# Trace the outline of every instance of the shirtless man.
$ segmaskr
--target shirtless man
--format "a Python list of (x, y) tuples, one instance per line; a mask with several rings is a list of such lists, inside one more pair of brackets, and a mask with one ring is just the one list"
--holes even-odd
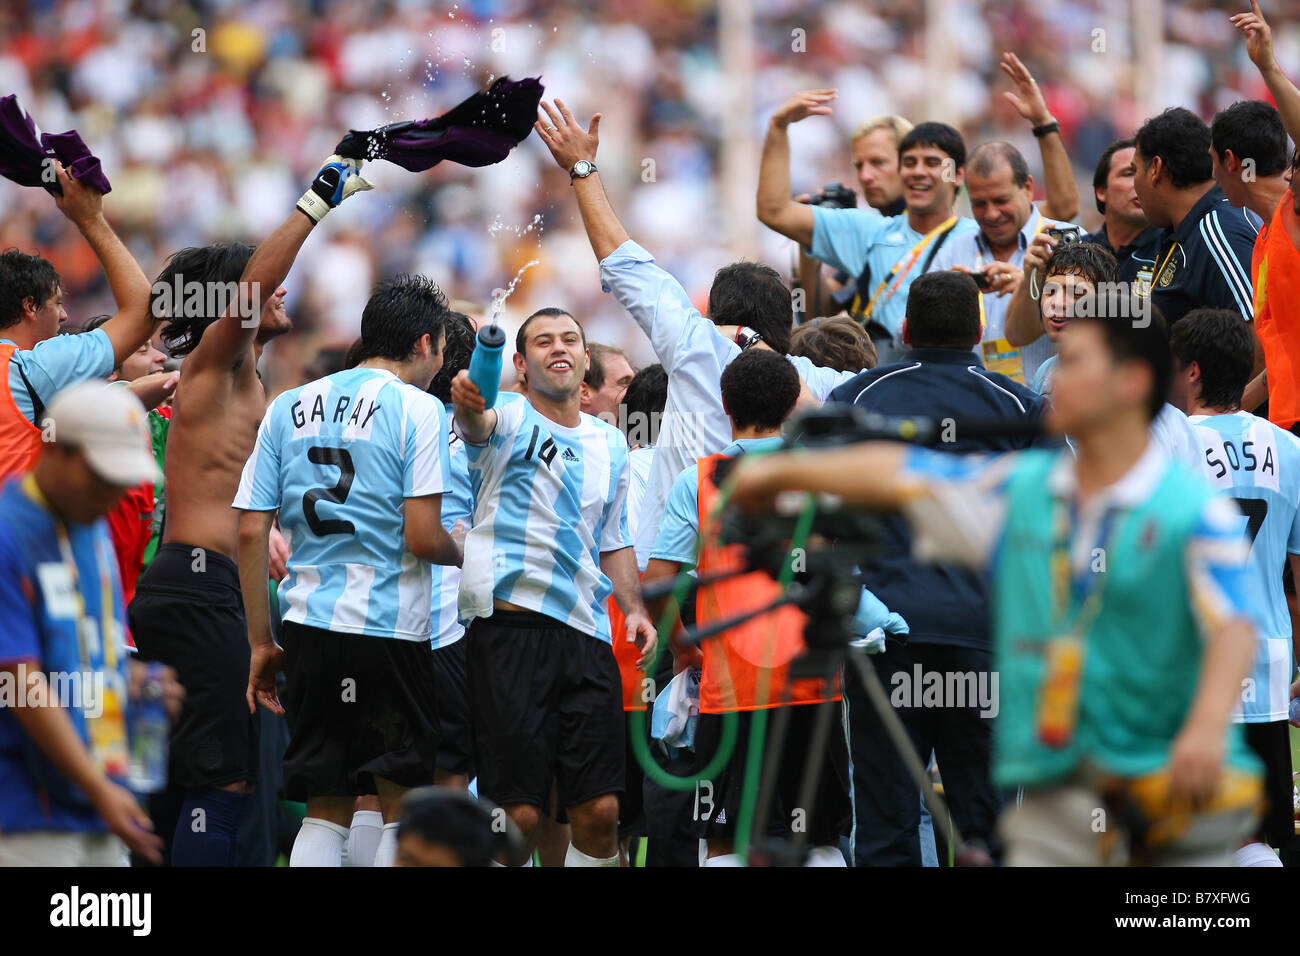
[[(233, 865), (237, 831), (258, 771), (256, 722), (245, 701), (250, 653), (236, 560), (239, 513), (231, 507), (245, 462), (252, 450), (267, 401), (256, 369), (265, 342), (291, 329), (281, 284), (305, 239), (323, 216), (351, 193), (371, 187), (359, 177), (360, 163), (335, 156), (326, 161), (288, 219), (256, 250), (240, 243), (185, 249), (173, 256), (154, 287), (156, 295), (184, 288), (185, 300), (173, 302), (163, 340), (173, 354), (185, 356), (168, 439), (165, 477), (169, 495), (166, 523), (157, 556), (140, 581), (130, 609), (130, 627), (143, 656), (172, 664), (190, 692), (171, 738), (169, 784), (185, 792), (171, 847), (173, 865)], [(192, 288), (203, 289), (204, 307), (226, 292), (226, 308), (190, 308)]]

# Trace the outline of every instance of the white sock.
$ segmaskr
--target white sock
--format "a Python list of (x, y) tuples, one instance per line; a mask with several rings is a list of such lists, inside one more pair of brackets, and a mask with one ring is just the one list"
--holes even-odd
[(354, 812), (350, 827), (346, 846), (348, 865), (355, 867), (370, 867), (374, 865), (375, 858), (384, 825), (382, 815), (379, 811), (359, 810)]
[(828, 846), (817, 846), (810, 851), (803, 867), (847, 867), (843, 853), (838, 847)]
[(341, 867), (343, 848), (348, 837), (347, 828), (322, 819), (305, 817), (293, 846), (289, 866), (294, 867)]
[(1261, 842), (1251, 842), (1236, 850), (1233, 855), (1233, 867), (1281, 867), (1282, 863), (1278, 856), (1271, 847)]
[(739, 854), (731, 853), (708, 858), (703, 865), (709, 867), (740, 867), (741, 865)]
[(609, 858), (596, 858), (585, 854), (570, 843), (566, 852), (565, 867), (617, 867), (621, 864), (617, 853)]
[(397, 833), (400, 823), (394, 822), (384, 824), (376, 852), (373, 859), (373, 867), (392, 867), (395, 862), (397, 851)]

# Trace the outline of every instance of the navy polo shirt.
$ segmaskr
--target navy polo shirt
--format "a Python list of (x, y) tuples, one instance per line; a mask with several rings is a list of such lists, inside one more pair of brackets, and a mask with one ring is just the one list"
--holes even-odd
[[(914, 349), (900, 362), (865, 371), (834, 390), (827, 401), (849, 403), (886, 416), (922, 416), (936, 421), (951, 417), (956, 423), (954, 441), (934, 446), (953, 453), (999, 453), (1026, 448), (1033, 442), (1028, 436), (977, 438), (962, 437), (961, 422), (1006, 419), (1040, 420), (1045, 408), (1044, 400), (1028, 388), (1003, 375), (985, 370), (971, 350)], [(862, 580), (890, 610), (900, 613), (910, 626), (908, 642), (944, 644), (989, 650), (989, 592), (986, 572), (954, 566), (916, 562), (912, 557), (912, 532), (903, 517), (893, 516), (886, 520), (879, 556), (861, 564)]]
[(1136, 283), (1139, 294), (1149, 294), (1167, 323), (1172, 325), (1194, 308), (1234, 309), (1248, 322), (1254, 318), (1251, 263), (1252, 250), (1260, 225), (1258, 217), (1244, 208), (1233, 208), (1220, 187), (1214, 184), (1198, 201), (1175, 229), (1163, 229), (1153, 243), (1134, 251), (1118, 272), (1118, 279)]

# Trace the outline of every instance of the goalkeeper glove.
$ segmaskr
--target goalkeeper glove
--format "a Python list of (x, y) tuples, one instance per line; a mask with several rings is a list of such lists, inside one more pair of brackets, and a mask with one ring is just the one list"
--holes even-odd
[(297, 202), (296, 207), (315, 222), (319, 223), (329, 211), (355, 192), (373, 189), (372, 185), (360, 176), (362, 160), (345, 158), (335, 154), (328, 158), (317, 173), (310, 187)]

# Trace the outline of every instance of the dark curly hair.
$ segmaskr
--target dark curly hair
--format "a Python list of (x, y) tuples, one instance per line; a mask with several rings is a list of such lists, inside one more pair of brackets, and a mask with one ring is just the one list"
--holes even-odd
[(205, 289), (219, 288), (230, 289), (236, 287), (256, 247), (246, 243), (233, 242), (186, 248), (172, 255), (154, 282), (150, 296), (150, 313), (157, 319), (168, 320), (160, 336), (169, 353), (177, 357), (186, 356), (197, 347), (206, 329), (221, 317), (221, 311), (211, 314), (189, 314), (190, 310), (175, 308), (175, 290), (179, 287), (182, 291), (193, 283), (198, 283)]
[(785, 356), (767, 349), (751, 347), (727, 365), (722, 374), (720, 383), (724, 408), (737, 429), (757, 427), (767, 430), (779, 428), (795, 406), (800, 393), (800, 378), (793, 365)]
[(12, 248), (0, 253), (0, 329), (11, 327), (21, 321), (26, 301), (31, 299), (37, 309), (55, 295), (61, 283), (60, 276), (50, 261), (38, 255), (30, 255)]
[(410, 358), (417, 342), (423, 335), (428, 334), (434, 347), (438, 346), (449, 310), (445, 296), (437, 285), (422, 275), (401, 274), (393, 278), (380, 281), (375, 287), (363, 311), (361, 322), (361, 347), (356, 357), (358, 363), (374, 357), (401, 362)]
[(1255, 338), (1250, 326), (1236, 310), (1206, 309), (1191, 310), (1171, 328), (1170, 345), (1173, 354), (1184, 367), (1197, 361), (1201, 374), (1201, 402), (1209, 407), (1234, 411), (1240, 407), (1242, 394), (1252, 375), (1255, 355), (1254, 344)]
[(441, 369), (431, 382), (427, 390), (445, 403), (451, 402), (451, 381), (462, 369), (468, 369), (476, 341), (476, 335), (472, 321), (466, 314), (456, 311), (449, 311), (446, 316), (444, 325), (445, 343), (443, 350), (443, 363)]

